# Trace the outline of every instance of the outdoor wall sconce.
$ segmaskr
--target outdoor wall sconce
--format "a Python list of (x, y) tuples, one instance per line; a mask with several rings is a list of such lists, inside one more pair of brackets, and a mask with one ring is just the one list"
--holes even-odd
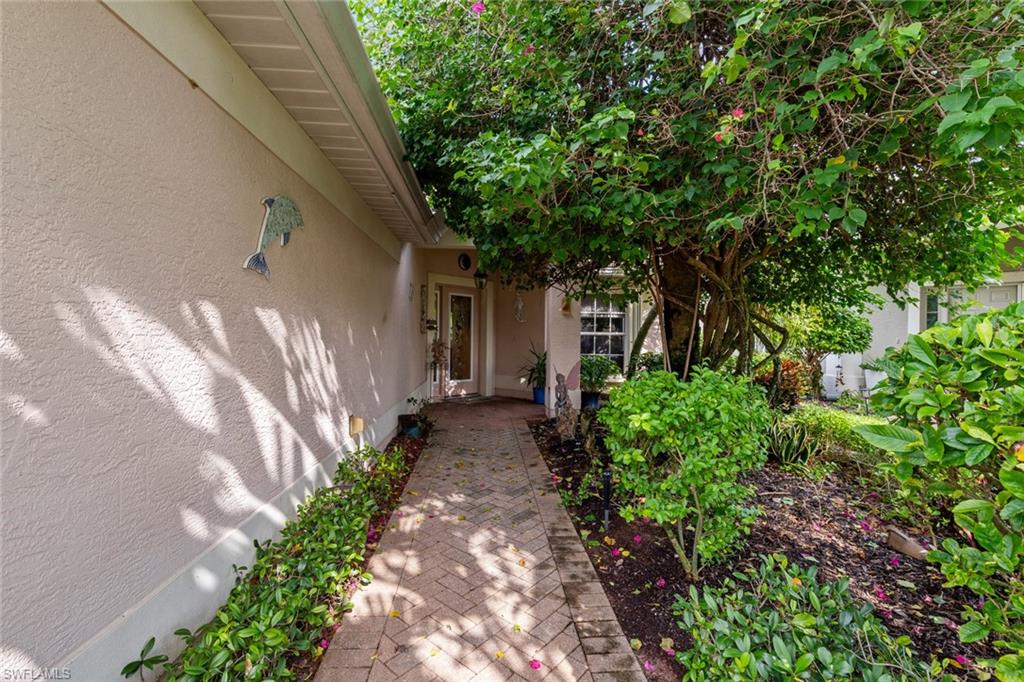
[(567, 296), (563, 296), (562, 302), (561, 311), (564, 316), (571, 317), (572, 311), (572, 301), (570, 297), (566, 295)]
[(425, 322), (425, 327), (427, 331), (437, 331), (438, 327), (437, 320), (431, 319), (426, 319)]
[(477, 270), (473, 276), (474, 281), (477, 289), (481, 290), (485, 289), (488, 281), (488, 277), (487, 273)]

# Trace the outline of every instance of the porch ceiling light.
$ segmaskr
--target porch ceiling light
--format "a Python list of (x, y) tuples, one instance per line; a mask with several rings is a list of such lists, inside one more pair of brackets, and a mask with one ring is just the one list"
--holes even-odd
[(472, 275), (477, 289), (481, 290), (485, 289), (488, 281), (488, 273), (478, 270)]

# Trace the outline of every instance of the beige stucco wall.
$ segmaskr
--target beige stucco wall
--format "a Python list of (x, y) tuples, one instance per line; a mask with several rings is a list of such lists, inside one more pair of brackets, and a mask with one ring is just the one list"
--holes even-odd
[[(418, 296), (426, 272), (408, 245), (397, 263), (102, 6), (92, 3), (4, 3), (2, 11), (2, 298), (0, 304), (0, 415), (2, 419), (2, 632), (3, 660), (33, 666), (56, 665), (162, 589), (206, 550), (223, 542), (252, 545), (234, 530), (260, 514), (279, 526), (285, 515), (265, 505), (347, 445), (347, 415), (362, 415), (383, 439), (404, 399), (426, 380)], [(256, 243), (265, 194), (289, 194), (306, 220), (287, 247), (269, 246), (270, 280), (240, 266)], [(196, 586), (210, 614), (230, 587), (231, 576), (196, 574)]]
[(531, 344), (539, 352), (544, 351), (544, 289), (535, 289), (521, 292), (523, 304), (522, 315), (523, 321), (518, 321), (515, 316), (515, 288), (501, 286), (496, 290), (495, 321), (496, 348), (495, 371), (495, 388), (498, 395), (532, 399), (532, 387), (520, 381), (522, 367), (534, 360), (530, 352)]

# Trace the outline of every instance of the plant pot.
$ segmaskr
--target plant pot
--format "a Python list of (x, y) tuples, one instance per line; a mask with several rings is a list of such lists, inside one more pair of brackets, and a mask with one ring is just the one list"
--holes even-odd
[(542, 387), (533, 387), (533, 402), (536, 404), (541, 405), (545, 404), (545, 389), (542, 385)]
[(598, 409), (600, 405), (600, 393), (596, 392), (581, 392), (581, 407), (583, 408)]
[(399, 432), (403, 435), (416, 438), (420, 437), (422, 434), (418, 415), (414, 414), (402, 414), (398, 416), (398, 422)]

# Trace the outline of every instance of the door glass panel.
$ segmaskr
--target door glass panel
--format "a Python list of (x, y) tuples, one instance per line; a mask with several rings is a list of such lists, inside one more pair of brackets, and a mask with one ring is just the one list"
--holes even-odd
[(454, 294), (450, 296), (449, 307), (450, 379), (454, 381), (464, 381), (472, 379), (472, 331), (473, 327), (472, 312), (472, 297)]

